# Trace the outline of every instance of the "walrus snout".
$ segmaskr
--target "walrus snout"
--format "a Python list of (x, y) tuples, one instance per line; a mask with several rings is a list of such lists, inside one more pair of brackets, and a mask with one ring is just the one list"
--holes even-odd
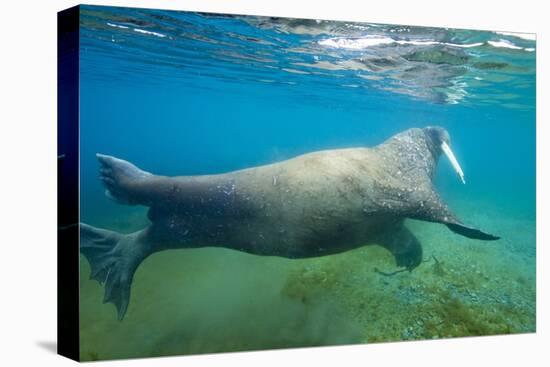
[(450, 146), (451, 144), (450, 136), (446, 129), (438, 126), (429, 126), (422, 129), (429, 139), (433, 146), (433, 147), (437, 149), (440, 154), (442, 151), (440, 147), (443, 142)]
[(430, 147), (437, 157), (443, 152), (449, 160), (453, 168), (459, 177), (461, 181), (465, 184), (465, 180), (463, 171), (450, 146), (451, 145), (450, 136), (446, 129), (436, 126), (430, 126), (423, 129), (429, 141)]

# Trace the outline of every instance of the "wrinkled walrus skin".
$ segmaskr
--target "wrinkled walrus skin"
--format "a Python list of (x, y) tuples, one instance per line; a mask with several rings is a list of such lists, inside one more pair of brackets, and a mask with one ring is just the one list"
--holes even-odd
[(422, 260), (422, 248), (418, 240), (403, 224), (406, 217), (445, 224), (453, 231), (466, 237), (483, 240), (494, 240), (499, 238), (465, 225), (455, 217), (435, 191), (432, 182), (443, 142), (450, 144), (448, 132), (438, 127), (409, 129), (372, 148), (356, 148), (320, 151), (306, 154), (282, 162), (221, 174), (198, 176), (169, 177), (157, 176), (141, 170), (129, 162), (99, 154), (100, 177), (105, 185), (107, 196), (123, 204), (148, 206), (150, 225), (141, 231), (125, 235), (84, 224), (80, 225), (80, 249), (91, 265), (91, 278), (105, 284), (105, 302), (113, 302), (117, 308), (119, 320), (123, 318), (128, 306), (132, 279), (136, 269), (147, 256), (162, 250), (213, 246), (233, 249), (253, 254), (291, 258), (306, 258), (334, 254), (370, 244), (378, 244), (388, 249), (395, 257), (397, 265), (413, 270)]

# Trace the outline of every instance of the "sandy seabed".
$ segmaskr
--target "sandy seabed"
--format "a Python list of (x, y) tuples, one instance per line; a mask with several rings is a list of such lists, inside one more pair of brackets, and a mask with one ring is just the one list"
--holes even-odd
[[(87, 262), (81, 255), (81, 359), (91, 360), (207, 353), (360, 343), (365, 343), (534, 332), (536, 323), (535, 248), (535, 219), (488, 207), (481, 212), (472, 203), (458, 209), (462, 217), (469, 213), (467, 222), (501, 236), (500, 240), (492, 242), (470, 240), (455, 234), (442, 225), (409, 220), (406, 224), (417, 236), (424, 248), (424, 262), (412, 272), (405, 271), (389, 276), (383, 274), (397, 270), (392, 255), (380, 246), (367, 246), (338, 255), (302, 260), (255, 256), (230, 250), (209, 248), (160, 252), (146, 259), (135, 274), (129, 309), (124, 320), (118, 322), (113, 304), (102, 304), (103, 289), (97, 282), (89, 279), (90, 270)], [(113, 222), (107, 227), (129, 233), (145, 223), (140, 215), (123, 222)]]

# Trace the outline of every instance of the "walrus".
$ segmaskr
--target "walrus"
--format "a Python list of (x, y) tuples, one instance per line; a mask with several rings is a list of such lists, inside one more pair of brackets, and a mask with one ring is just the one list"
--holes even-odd
[(406, 218), (442, 223), (455, 233), (477, 240), (495, 240), (500, 238), (463, 224), (441, 199), (435, 190), (432, 182), (440, 154), (445, 154), (464, 183), (464, 175), (450, 147), (449, 133), (441, 127), (426, 127), (406, 130), (371, 148), (364, 147), (317, 151), (276, 163), (219, 174), (195, 176), (170, 177), (155, 175), (140, 169), (131, 163), (111, 156), (96, 154), (100, 164), (100, 176), (107, 196), (121, 204), (147, 206), (150, 224), (146, 228), (130, 234), (122, 234), (80, 223), (80, 250), (91, 265), (91, 278), (105, 285), (104, 303), (111, 302), (117, 307), (119, 321), (123, 319), (129, 303), (132, 279), (137, 268), (146, 257), (158, 251), (183, 248), (222, 247), (258, 255), (297, 259), (331, 255), (366, 245), (377, 244), (386, 248), (394, 255), (397, 266), (412, 270), (422, 262), (422, 247), (416, 237), (403, 223)]

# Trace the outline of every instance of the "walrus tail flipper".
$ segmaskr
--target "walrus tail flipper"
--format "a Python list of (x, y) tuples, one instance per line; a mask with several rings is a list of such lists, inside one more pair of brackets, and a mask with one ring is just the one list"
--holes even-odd
[(110, 302), (116, 306), (119, 320), (122, 320), (127, 310), (129, 302), (131, 285), (134, 273), (138, 266), (149, 253), (143, 245), (143, 242), (139, 240), (141, 232), (125, 235), (112, 231), (97, 228), (81, 223), (80, 228), (80, 251), (89, 262), (91, 269), (90, 279), (97, 280), (100, 284), (105, 285), (104, 303)]
[(139, 198), (132, 192), (130, 188), (138, 180), (151, 176), (151, 173), (143, 171), (133, 164), (127, 161), (107, 155), (99, 154), (95, 154), (100, 164), (100, 179), (105, 186), (105, 193), (108, 197), (121, 204), (134, 205), (139, 204)]
[(452, 231), (463, 236), (473, 239), (483, 240), (487, 241), (500, 239), (500, 237), (489, 234), (473, 227), (468, 226), (461, 222), (441, 199), (433, 189), (428, 198), (422, 201), (420, 205), (416, 210), (413, 215), (410, 215), (411, 218), (444, 224)]

